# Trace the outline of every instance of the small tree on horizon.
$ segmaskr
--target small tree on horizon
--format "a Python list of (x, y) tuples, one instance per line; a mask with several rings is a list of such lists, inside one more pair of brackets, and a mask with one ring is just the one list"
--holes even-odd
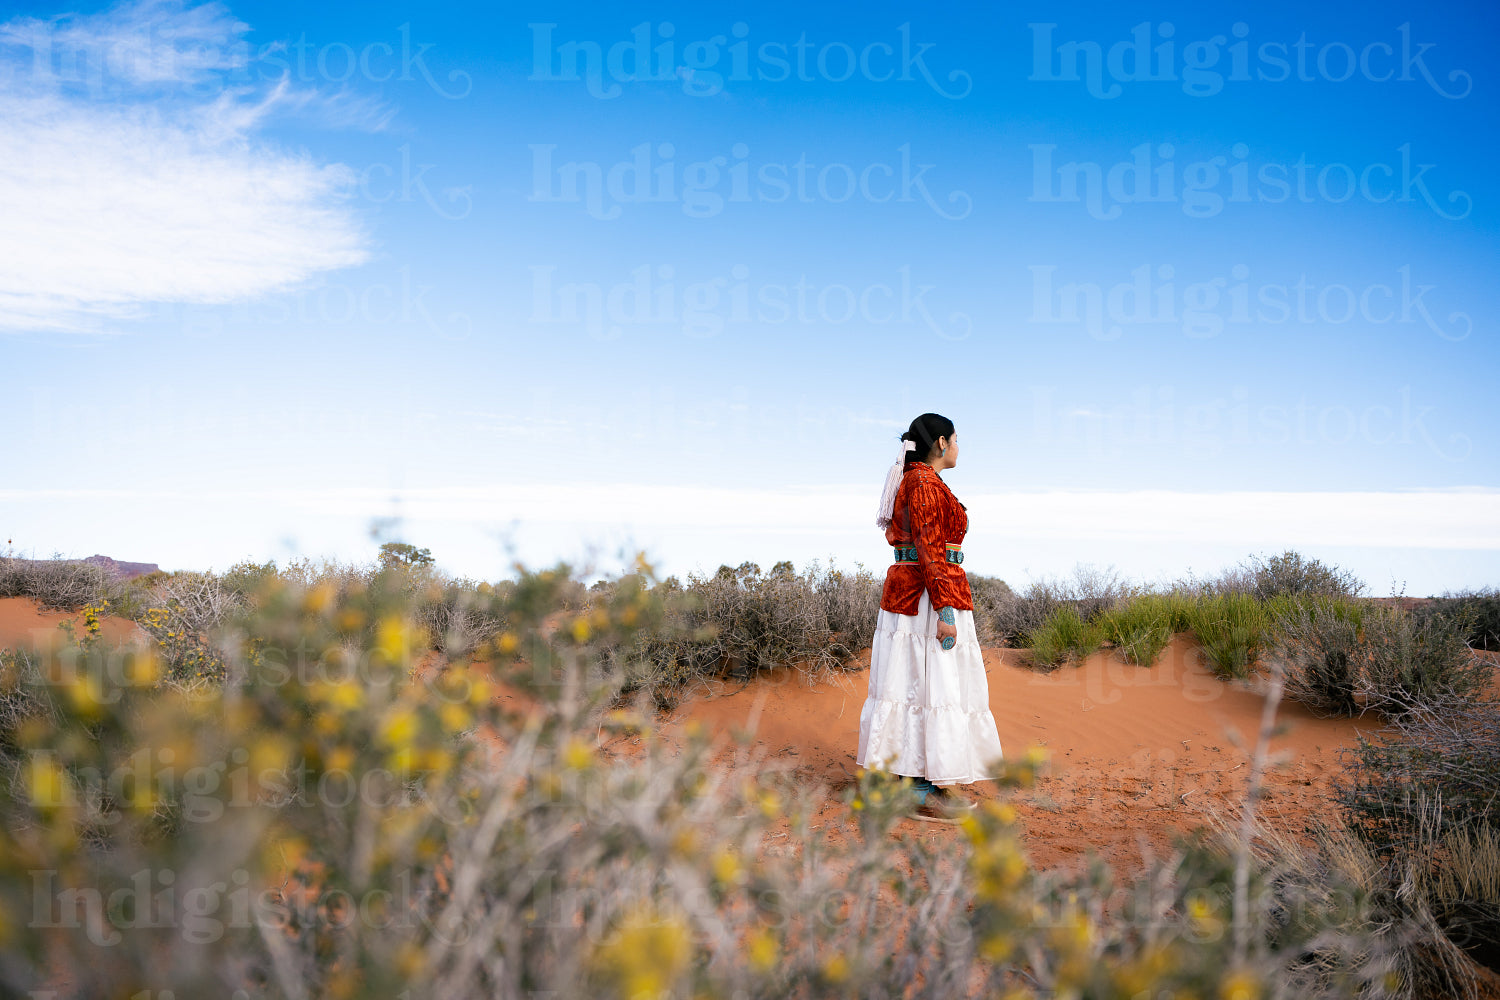
[(390, 568), (398, 566), (408, 566), (429, 565), (433, 563), (434, 559), (429, 549), (416, 547), (402, 542), (388, 542), (380, 545), (379, 561), (382, 568)]

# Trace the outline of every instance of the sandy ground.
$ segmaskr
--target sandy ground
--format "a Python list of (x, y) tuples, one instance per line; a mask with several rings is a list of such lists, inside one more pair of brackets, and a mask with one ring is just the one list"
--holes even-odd
[[(1030, 746), (1042, 746), (1052, 758), (1045, 776), (1034, 789), (1014, 793), (1034, 866), (1045, 868), (1078, 862), (1091, 848), (1120, 871), (1140, 867), (1143, 843), (1158, 853), (1169, 851), (1172, 834), (1202, 823), (1211, 809), (1224, 810), (1243, 799), (1264, 703), (1263, 681), (1223, 682), (1213, 676), (1190, 638), (1178, 635), (1152, 668), (1132, 666), (1105, 650), (1079, 664), (1043, 674), (1029, 668), (1027, 650), (985, 649), (990, 705), (1006, 758), (1020, 757)], [(800, 779), (826, 787), (835, 801), (824, 807), (819, 823), (854, 828), (837, 796), (855, 780), (860, 713), (867, 694), (869, 651), (864, 651), (857, 669), (834, 681), (809, 685), (802, 674), (789, 668), (750, 682), (706, 682), (663, 721), (663, 738), (676, 741), (688, 720), (701, 720), (713, 733), (755, 727), (754, 743), (772, 766), (791, 768)], [(1282, 701), (1277, 718), (1285, 730), (1272, 739), (1271, 752), (1286, 751), (1287, 760), (1266, 774), (1262, 814), (1297, 831), (1309, 813), (1332, 811), (1328, 785), (1340, 768), (1339, 752), (1382, 727), (1378, 718), (1320, 719), (1298, 704)], [(919, 837), (942, 840), (961, 836), (956, 828), (908, 820)], [(1001, 792), (991, 781), (959, 787), (974, 799), (996, 798)]]
[[(83, 612), (62, 612), (43, 608), (30, 598), (18, 597), (0, 598), (0, 648), (14, 648), (34, 643), (42, 646), (59, 641), (63, 637), (58, 625), (65, 620), (73, 622), (76, 636), (83, 637), (85, 630)], [(104, 615), (100, 621), (101, 631), (106, 641), (115, 643), (146, 642), (149, 637), (133, 621)]]

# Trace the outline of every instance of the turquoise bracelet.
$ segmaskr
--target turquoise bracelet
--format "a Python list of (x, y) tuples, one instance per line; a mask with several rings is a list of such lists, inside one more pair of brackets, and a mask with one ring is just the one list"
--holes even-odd
[[(950, 605), (939, 609), (937, 613), (939, 618), (943, 623), (951, 625), (956, 625), (955, 611)], [(952, 649), (956, 642), (955, 637), (944, 637), (940, 642), (941, 648), (946, 651)]]

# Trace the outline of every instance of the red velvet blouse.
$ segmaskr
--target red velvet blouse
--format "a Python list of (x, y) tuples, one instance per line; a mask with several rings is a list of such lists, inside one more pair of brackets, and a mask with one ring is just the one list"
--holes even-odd
[(886, 530), (886, 540), (892, 547), (914, 545), (918, 553), (919, 563), (892, 563), (887, 569), (880, 606), (884, 610), (903, 615), (916, 615), (922, 592), (926, 589), (934, 609), (950, 606), (957, 610), (973, 610), (970, 588), (962, 566), (946, 560), (946, 543), (961, 543), (968, 527), (966, 510), (932, 467), (924, 461), (911, 461), (905, 464), (902, 480), (895, 497), (892, 519)]

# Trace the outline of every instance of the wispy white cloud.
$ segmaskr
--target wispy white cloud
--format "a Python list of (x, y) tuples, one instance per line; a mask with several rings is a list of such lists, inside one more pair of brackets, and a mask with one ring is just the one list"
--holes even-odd
[(297, 285), (318, 273), (364, 263), (371, 242), (350, 202), (354, 171), (266, 141), (256, 133), (278, 117), (295, 116), (332, 127), (383, 128), (392, 113), (382, 102), (342, 87), (332, 92), (294, 84), (289, 78), (255, 80), (246, 70), (250, 57), (246, 26), (219, 4), (189, 6), (179, 0), (141, 0), (91, 15), (16, 19), (0, 24), (0, 132), (7, 140), (0, 166), (0, 331), (101, 331), (110, 321), (142, 316), (158, 302), (216, 304), (246, 299)]

